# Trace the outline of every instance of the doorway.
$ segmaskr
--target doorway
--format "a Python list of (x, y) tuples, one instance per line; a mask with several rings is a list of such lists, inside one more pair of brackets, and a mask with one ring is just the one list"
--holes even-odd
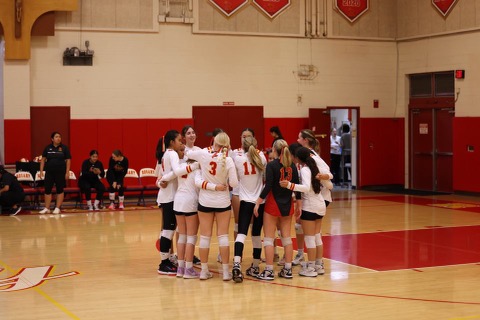
[(453, 71), (410, 75), (409, 127), (409, 160), (410, 166), (409, 183), (410, 189), (423, 191), (453, 193), (453, 122), (455, 114), (455, 80)]
[(337, 173), (331, 173), (338, 176), (338, 180), (337, 187), (355, 189), (358, 184), (358, 129), (359, 107), (340, 107), (333, 106), (325, 108), (309, 108), (309, 127), (315, 134), (320, 143), (320, 155), (325, 162), (330, 166), (331, 170), (335, 170), (336, 166), (334, 157), (330, 153), (330, 135), (334, 127), (337, 131), (337, 140), (340, 140), (343, 130), (344, 125), (347, 126), (350, 134), (351, 144), (350, 150), (341, 150), (340, 158), (340, 162)]
[(50, 137), (53, 131), (61, 132), (62, 137), (62, 143), (70, 147), (69, 139), (70, 129), (70, 107), (30, 107), (31, 131), (31, 155), (34, 157), (41, 155), (44, 149), (51, 141)]
[(264, 142), (264, 129), (263, 106), (238, 106), (232, 107), (210, 106), (194, 106), (192, 109), (194, 123), (194, 127), (197, 133), (197, 137), (196, 144), (201, 147), (206, 147), (212, 145), (212, 131), (216, 128), (220, 128), (226, 132), (229, 136), (232, 149), (241, 148), (241, 141), (240, 137), (243, 129), (250, 128), (254, 130), (256, 139), (258, 144), (257, 148), (262, 151)]

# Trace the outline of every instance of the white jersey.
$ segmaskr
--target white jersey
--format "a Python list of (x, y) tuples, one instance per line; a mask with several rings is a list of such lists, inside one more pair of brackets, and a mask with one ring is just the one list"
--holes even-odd
[(191, 148), (185, 145), (185, 154), (187, 157), (188, 159), (188, 154), (190, 151), (194, 151), (201, 150), (201, 148), (197, 146), (195, 146), (191, 147)]
[[(264, 174), (265, 170), (261, 171), (253, 164), (248, 154), (244, 154), (240, 155), (237, 155), (234, 160), (237, 173), (239, 180), (238, 191), (239, 189), (239, 197), (240, 201), (244, 201), (248, 202), (255, 203), (259, 196), (263, 188), (263, 184)], [(264, 156), (260, 157), (265, 169), (267, 161)]]
[(224, 155), (220, 153), (211, 153), (205, 149), (195, 151), (191, 151), (188, 155), (190, 159), (196, 160), (200, 163), (201, 171), (201, 177), (204, 181), (205, 188), (202, 187), (199, 193), (199, 204), (206, 207), (217, 208), (224, 208), (231, 205), (230, 198), (230, 194), (228, 189), (224, 191), (213, 191), (206, 187), (208, 183), (219, 185), (217, 184), (229, 185), (233, 188), (238, 185), (238, 181), (234, 163), (231, 157), (224, 157)]
[(290, 190), (293, 184), (293, 191), (297, 191), (302, 192), (302, 210), (310, 212), (315, 213), (321, 216), (324, 216), (326, 212), (326, 205), (323, 197), (321, 192), (317, 194), (314, 191), (311, 182), (312, 174), (311, 176), (311, 171), (307, 166), (303, 166), (300, 170), (301, 184), (295, 184), (289, 183)]
[(197, 169), (189, 172), (187, 163), (181, 160), (180, 168), (188, 172), (177, 177), (178, 183), (178, 188), (174, 198), (174, 211), (186, 213), (195, 212), (197, 211), (198, 203), (198, 194), (199, 190), (195, 184), (195, 175), (201, 172)]
[[(235, 159), (238, 157), (242, 156), (244, 153), (243, 149), (241, 148), (237, 148), (239, 149), (230, 150), (232, 151), (228, 154), (231, 156), (235, 164)], [(238, 186), (232, 189), (232, 195), (238, 196), (239, 194), (239, 184)], [(237, 175), (237, 177), (240, 181), (240, 176)]]
[[(321, 174), (327, 174), (329, 175), (329, 179), (333, 179), (333, 175), (331, 174), (330, 169), (329, 167), (321, 157), (313, 150), (310, 150), (315, 154), (311, 157), (313, 157)], [(326, 201), (332, 202), (331, 191), (329, 190), (333, 189), (333, 185), (331, 181), (329, 180), (322, 180), (320, 181), (322, 185), (321, 193), (323, 197)]]
[[(167, 149), (164, 154), (162, 158), (162, 169), (164, 176), (172, 172), (179, 167), (179, 158), (177, 152), (171, 149)], [(177, 189), (177, 180), (175, 176), (175, 179), (170, 180), (166, 188), (160, 188), (158, 194), (157, 198), (157, 202), (160, 206), (161, 203), (168, 203), (174, 201), (175, 193)], [(168, 181), (162, 177), (161, 181)]]

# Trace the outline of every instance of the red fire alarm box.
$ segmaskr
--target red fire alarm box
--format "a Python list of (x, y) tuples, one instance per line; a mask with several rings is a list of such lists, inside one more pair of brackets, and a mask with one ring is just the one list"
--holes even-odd
[(464, 79), (465, 77), (465, 70), (455, 70), (455, 78), (458, 79)]

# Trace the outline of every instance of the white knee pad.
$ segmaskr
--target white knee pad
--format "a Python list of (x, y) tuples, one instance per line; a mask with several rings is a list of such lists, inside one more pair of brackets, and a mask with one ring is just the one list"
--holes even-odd
[(316, 240), (314, 235), (307, 236), (307, 234), (304, 238), (305, 244), (308, 250), (309, 249), (314, 249), (316, 246)]
[(229, 243), (228, 234), (222, 234), (224, 235), (219, 235), (218, 238), (219, 246), (222, 247), (228, 247), (229, 245)]
[(178, 239), (178, 244), (185, 244), (187, 241), (187, 235), (185, 234), (179, 234)]
[(166, 238), (170, 240), (172, 239), (174, 234), (174, 230), (167, 230), (163, 229), (161, 233), (161, 237), (162, 237)]
[(274, 240), (275, 239), (266, 237), (263, 239), (263, 243), (264, 247), (270, 246), (274, 246)]
[(303, 231), (302, 225), (298, 223), (295, 223), (295, 228), (296, 234), (301, 234), (305, 233)]
[(324, 245), (323, 244), (321, 233), (317, 233), (319, 234), (315, 234), (315, 242), (316, 246)]
[(281, 238), (283, 248), (284, 247), (285, 247), (292, 244), (292, 242), (291, 237), (286, 237), (288, 238)]
[(200, 238), (199, 244), (199, 248), (208, 248), (210, 247), (210, 243), (211, 237), (201, 235)]
[(237, 232), (238, 234), (238, 223), (235, 223), (234, 226), (234, 232)]
[(197, 240), (197, 236), (195, 235), (193, 236), (187, 236), (187, 238), (186, 243), (189, 244), (196, 246), (195, 245)]
[(239, 234), (241, 233), (237, 234), (237, 236), (235, 242), (237, 242), (244, 243), (246, 238), (246, 235), (244, 234)]
[(261, 237), (259, 236), (252, 236), (252, 244), (253, 248), (262, 248), (262, 246)]

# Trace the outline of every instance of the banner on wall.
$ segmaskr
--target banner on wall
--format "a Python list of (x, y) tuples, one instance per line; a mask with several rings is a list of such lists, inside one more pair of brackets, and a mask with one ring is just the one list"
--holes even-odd
[(248, 0), (209, 0), (209, 2), (215, 6), (218, 9), (225, 15), (229, 17), (239, 10), (242, 7), (248, 3)]
[(369, 0), (336, 0), (335, 5), (338, 11), (348, 20), (352, 23), (357, 19), (364, 13), (369, 10)]
[(290, 0), (253, 0), (253, 3), (265, 14), (272, 19), (274, 18), (290, 6), (291, 2)]
[(457, 1), (458, 0), (432, 0), (432, 3), (435, 8), (445, 17), (449, 14), (450, 11), (453, 7)]

